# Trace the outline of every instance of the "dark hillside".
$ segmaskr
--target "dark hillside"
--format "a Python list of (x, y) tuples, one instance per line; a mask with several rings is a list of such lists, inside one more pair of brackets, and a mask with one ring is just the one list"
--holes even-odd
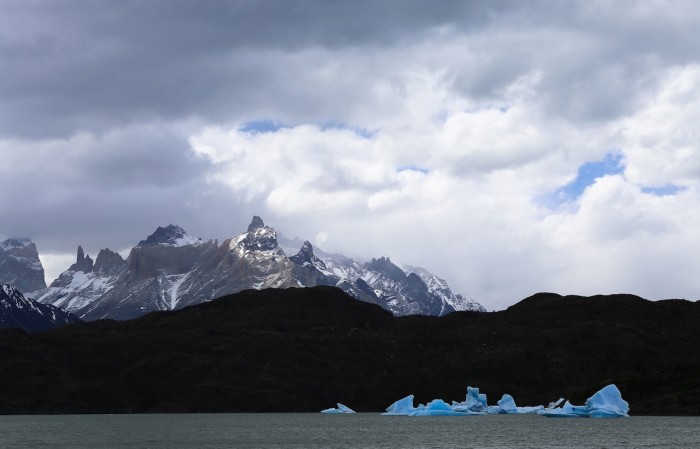
[(315, 412), (342, 402), (359, 411), (379, 411), (410, 392), (422, 403), (434, 398), (464, 400), (467, 385), (478, 386), (494, 404), (504, 392), (512, 394), (520, 406), (546, 403), (562, 396), (581, 402), (603, 384), (616, 382), (631, 405), (631, 413), (700, 414), (700, 370), (700, 305), (678, 300), (651, 302), (630, 295), (567, 297), (539, 293), (499, 313), (454, 313), (442, 318), (411, 316), (396, 319), (379, 307), (352, 299), (331, 286), (306, 289), (246, 291), (182, 310), (152, 314), (127, 322), (102, 321), (76, 324), (33, 335), (14, 330), (0, 331), (0, 381), (5, 387), (0, 407), (2, 413), (298, 411)]

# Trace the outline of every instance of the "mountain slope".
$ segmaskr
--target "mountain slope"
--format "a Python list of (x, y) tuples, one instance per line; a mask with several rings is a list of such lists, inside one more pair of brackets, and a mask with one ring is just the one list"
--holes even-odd
[(250, 290), (177, 311), (156, 313), (126, 322), (94, 321), (27, 336), (11, 330), (0, 331), (0, 379), (7, 387), (0, 402), (0, 413), (247, 412), (316, 412), (339, 401), (359, 411), (379, 411), (408, 394), (415, 394), (417, 403), (434, 399), (463, 400), (468, 385), (478, 386), (492, 404), (504, 393), (512, 394), (520, 405), (546, 404), (563, 396), (578, 404), (607, 383), (617, 383), (634, 414), (699, 414), (697, 398), (700, 393), (700, 303), (676, 300), (652, 302), (625, 295), (584, 298), (544, 294), (534, 296), (504, 311), (488, 313), (457, 312), (440, 318), (420, 316), (395, 317), (375, 305), (354, 300), (337, 288)]
[(0, 328), (18, 328), (28, 332), (35, 332), (53, 328), (79, 321), (77, 317), (55, 306), (39, 303), (31, 299), (24, 297), (21, 292), (8, 284), (0, 284)]

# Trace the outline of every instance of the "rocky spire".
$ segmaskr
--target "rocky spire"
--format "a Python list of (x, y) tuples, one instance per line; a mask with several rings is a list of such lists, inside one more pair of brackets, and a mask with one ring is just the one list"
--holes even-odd
[(242, 241), (243, 246), (250, 251), (269, 251), (278, 248), (277, 236), (276, 231), (272, 228), (264, 225), (263, 220), (258, 216), (254, 216), (253, 219), (248, 228), (247, 234)]
[(80, 244), (78, 247), (76, 261), (68, 270), (75, 271), (81, 271), (87, 273), (91, 272), (93, 267), (93, 261), (90, 257), (85, 255), (83, 250)]
[(265, 226), (263, 220), (258, 215), (254, 216), (251, 222), (248, 227), (248, 231), (246, 232), (253, 232), (258, 229), (264, 228)]

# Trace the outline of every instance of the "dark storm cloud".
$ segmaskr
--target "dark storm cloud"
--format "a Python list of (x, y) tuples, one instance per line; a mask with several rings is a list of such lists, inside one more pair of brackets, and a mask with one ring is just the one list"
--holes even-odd
[[(468, 38), (462, 45), (471, 58), (441, 61), (435, 69), (445, 68), (456, 94), (489, 102), (503, 100), (503, 89), (527, 73), (540, 73), (539, 96), (551, 111), (577, 121), (605, 120), (620, 116), (638, 106), (638, 98), (654, 80), (654, 69), (693, 60), (700, 50), (700, 41), (692, 38), (698, 25), (693, 3), (678, 2), (671, 11), (660, 11), (646, 2), (630, 2), (623, 5), (585, 2), (425, 1), (135, 1), (4, 1), (0, 2), (0, 66), (4, 67), (0, 95), (0, 135), (24, 138), (65, 137), (82, 130), (104, 131), (130, 123), (191, 118), (217, 123), (264, 118), (305, 121), (348, 120), (337, 104), (349, 110), (369, 99), (367, 82), (358, 77), (357, 85), (345, 87), (343, 80), (317, 79), (309, 74), (340, 52), (370, 53), (382, 49), (396, 49), (433, 38), (446, 45)], [(315, 50), (328, 52), (316, 59), (304, 57), (302, 53)], [(354, 101), (347, 102), (342, 92), (354, 89)]]
[(491, 23), (487, 33), (476, 36), (468, 46), (479, 66), (458, 66), (451, 71), (456, 92), (467, 97), (485, 100), (503, 99), (503, 91), (519, 77), (531, 73), (538, 75), (535, 97), (554, 115), (564, 117), (575, 123), (601, 122), (618, 118), (636, 110), (647, 93), (657, 87), (659, 73), (670, 66), (695, 63), (700, 52), (700, 41), (692, 37), (700, 25), (697, 2), (677, 2), (665, 9), (652, 2), (634, 1), (624, 3), (578, 2), (524, 2), (528, 7), (510, 9)]
[(134, 244), (152, 232), (156, 226), (175, 223), (205, 237), (220, 237), (213, 229), (230, 229), (233, 235), (235, 226), (249, 219), (247, 209), (235, 207), (217, 187), (209, 184), (206, 177), (209, 164), (191, 154), (185, 136), (164, 126), (128, 128), (101, 136), (78, 136), (71, 139), (32, 143), (16, 141), (3, 144), (0, 150), (9, 155), (0, 171), (3, 181), (0, 209), (13, 211), (2, 217), (2, 236), (25, 236), (34, 239), (45, 252), (64, 251), (80, 243), (94, 250), (107, 246), (117, 250)]
[(259, 108), (261, 113), (272, 105), (275, 85), (284, 82), (285, 72), (297, 72), (299, 67), (278, 67), (275, 53), (295, 52), (310, 47), (333, 49), (362, 46), (383, 46), (418, 40), (437, 27), (451, 26), (463, 32), (470, 28), (483, 26), (502, 4), (495, 2), (440, 2), (436, 4), (416, 1), (353, 2), (339, 1), (140, 1), (99, 2), (90, 1), (4, 1), (0, 24), (0, 65), (5, 69), (0, 87), (0, 134), (27, 138), (68, 135), (82, 129), (106, 130), (117, 124), (158, 118), (171, 119), (194, 116), (209, 119), (241, 118), (243, 109)]

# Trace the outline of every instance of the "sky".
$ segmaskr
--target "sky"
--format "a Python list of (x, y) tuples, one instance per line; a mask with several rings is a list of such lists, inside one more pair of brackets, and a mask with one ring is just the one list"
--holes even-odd
[(649, 298), (700, 299), (700, 126), (700, 3), (693, 1), (511, 1), (159, 0), (0, 0), (0, 238), (29, 237), (36, 243), (50, 281), (73, 262), (78, 244), (94, 257), (102, 247), (125, 252), (160, 226), (177, 223), (194, 236), (222, 240), (243, 232), (255, 214), (285, 237), (305, 239), (325, 250), (363, 259), (381, 256), (424, 267), (446, 279), (454, 290), (496, 311), (538, 291), (588, 295), (626, 292)]

